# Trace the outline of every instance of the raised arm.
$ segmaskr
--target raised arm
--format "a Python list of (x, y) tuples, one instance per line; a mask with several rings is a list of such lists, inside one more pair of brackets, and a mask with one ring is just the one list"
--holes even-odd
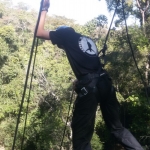
[(50, 40), (49, 33), (50, 32), (44, 29), (46, 15), (48, 11), (50, 4), (49, 0), (44, 0), (42, 6), (41, 14), (39, 23), (37, 32), (36, 36), (39, 38), (43, 39)]

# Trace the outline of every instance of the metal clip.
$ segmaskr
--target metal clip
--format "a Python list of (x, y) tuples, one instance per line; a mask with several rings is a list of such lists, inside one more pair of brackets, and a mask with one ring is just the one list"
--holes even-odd
[(81, 93), (84, 95), (87, 95), (88, 93), (87, 89), (84, 87), (81, 89)]
[(100, 76), (102, 76), (106, 73), (101, 73)]

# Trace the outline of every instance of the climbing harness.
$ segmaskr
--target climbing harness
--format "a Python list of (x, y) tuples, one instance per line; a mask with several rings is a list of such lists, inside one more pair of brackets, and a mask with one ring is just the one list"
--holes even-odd
[(85, 96), (89, 93), (93, 92), (93, 93), (97, 91), (96, 83), (97, 83), (98, 78), (103, 76), (107, 74), (103, 69), (101, 72), (102, 73), (97, 74), (99, 73), (90, 73), (81, 77), (76, 85), (76, 86), (75, 90), (79, 97), (81, 97)]

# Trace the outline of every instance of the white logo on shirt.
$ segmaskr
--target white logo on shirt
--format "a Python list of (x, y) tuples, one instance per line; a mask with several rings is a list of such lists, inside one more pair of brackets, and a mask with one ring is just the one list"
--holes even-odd
[(79, 42), (79, 46), (82, 51), (87, 54), (91, 56), (97, 56), (98, 55), (98, 51), (96, 45), (95, 44), (90, 38), (86, 37), (82, 36), (84, 37), (80, 37)]

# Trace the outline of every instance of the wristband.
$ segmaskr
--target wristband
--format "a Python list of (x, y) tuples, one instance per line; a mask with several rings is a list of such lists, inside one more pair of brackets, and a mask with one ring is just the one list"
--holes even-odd
[(48, 13), (48, 8), (42, 8), (41, 12), (42, 11), (47, 11)]

